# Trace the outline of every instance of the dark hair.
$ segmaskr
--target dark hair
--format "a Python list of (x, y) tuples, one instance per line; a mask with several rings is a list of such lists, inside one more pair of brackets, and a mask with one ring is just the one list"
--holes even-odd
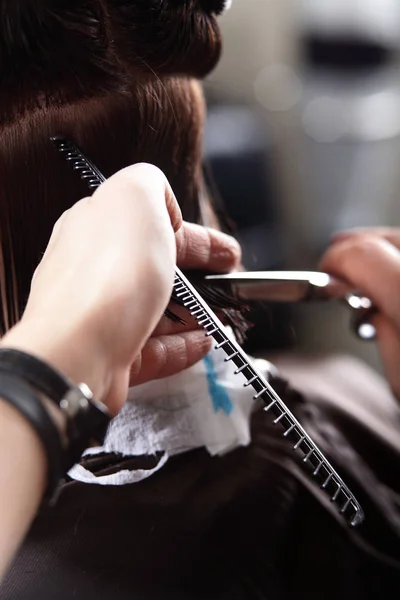
[(194, 79), (204, 76), (218, 61), (221, 45), (219, 32), (214, 15), (201, 8), (196, 0), (12, 0), (0, 0), (0, 179), (1, 183), (0, 230), (1, 249), (0, 276), (3, 332), (19, 318), (26, 302), (32, 275), (47, 244), (53, 225), (63, 211), (89, 192), (48, 141), (51, 135), (61, 134), (76, 142), (107, 176), (127, 165), (141, 161), (153, 162), (165, 172), (179, 200), (185, 220), (199, 221), (199, 191), (201, 183), (201, 137), (204, 110), (201, 91)]

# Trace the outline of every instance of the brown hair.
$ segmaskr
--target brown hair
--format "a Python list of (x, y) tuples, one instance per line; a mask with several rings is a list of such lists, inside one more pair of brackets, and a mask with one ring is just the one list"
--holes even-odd
[(15, 0), (11, 3), (0, 0), (0, 239), (1, 247), (0, 276), (3, 331), (19, 318), (27, 299), (32, 275), (47, 244), (53, 225), (62, 212), (89, 192), (63, 161), (49, 141), (50, 135), (61, 134), (76, 142), (107, 176), (127, 165), (140, 161), (153, 162), (165, 172), (181, 205), (185, 220), (199, 220), (198, 196), (201, 183), (201, 136), (204, 110), (201, 91), (193, 78), (203, 77), (216, 63), (220, 53), (220, 39), (215, 17), (201, 8), (196, 0)]

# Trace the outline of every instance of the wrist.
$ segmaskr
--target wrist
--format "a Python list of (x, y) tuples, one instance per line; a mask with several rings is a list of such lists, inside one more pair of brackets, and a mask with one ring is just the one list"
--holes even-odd
[(18, 409), (6, 401), (0, 395), (0, 429), (1, 433), (0, 438), (2, 444), (6, 447), (9, 440), (12, 444), (19, 445), (20, 441), (25, 445), (29, 445), (30, 449), (29, 456), (31, 457), (33, 453), (38, 459), (38, 464), (42, 467), (43, 475), (43, 480), (40, 487), (44, 489), (46, 476), (46, 455), (40, 438), (35, 430), (29, 422)]
[(0, 579), (8, 565), (8, 561), (16, 551), (19, 544), (36, 512), (45, 491), (48, 477), (48, 464), (44, 447), (36, 431), (19, 411), (0, 397), (0, 451), (4, 457), (0, 471), (0, 477), (2, 493), (0, 497), (0, 514), (3, 518), (0, 539)]
[(110, 384), (110, 370), (107, 365), (105, 356), (100, 353), (94, 342), (90, 337), (80, 332), (76, 335), (71, 331), (59, 332), (53, 330), (49, 327), (41, 328), (39, 322), (24, 318), (0, 340), (0, 347), (14, 348), (32, 355), (46, 362), (76, 384), (83, 382), (91, 389), (95, 398), (102, 401), (107, 394)]
[(56, 369), (41, 359), (23, 351), (3, 346), (0, 350), (0, 397), (19, 410), (36, 431), (46, 450), (49, 466), (49, 483), (46, 498), (52, 500), (67, 470), (78, 461), (84, 449), (93, 444), (102, 444), (110, 419), (106, 406), (95, 401), (89, 388), (83, 383), (76, 385)]

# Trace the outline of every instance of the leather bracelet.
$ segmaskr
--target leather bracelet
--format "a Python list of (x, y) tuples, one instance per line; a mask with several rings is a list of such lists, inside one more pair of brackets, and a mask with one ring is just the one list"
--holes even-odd
[(76, 385), (58, 371), (40, 359), (19, 350), (7, 348), (0, 348), (0, 373), (6, 372), (17, 376), (35, 388), (58, 407), (67, 418), (67, 435), (68, 443), (67, 454), (68, 458), (66, 468), (72, 467), (79, 459), (84, 449), (92, 443), (102, 444), (110, 419), (107, 408), (102, 403), (94, 401), (91, 391), (85, 384)]
[(46, 454), (48, 466), (48, 482), (45, 500), (51, 502), (65, 475), (66, 469), (66, 456), (65, 449), (62, 444), (61, 434), (39, 397), (32, 389), (32, 387), (19, 378), (9, 373), (0, 372), (0, 398), (15, 408), (35, 430), (39, 437), (42, 443)]

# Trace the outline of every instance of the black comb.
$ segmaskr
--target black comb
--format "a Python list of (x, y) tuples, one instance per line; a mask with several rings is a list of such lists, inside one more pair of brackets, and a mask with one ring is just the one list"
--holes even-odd
[[(338, 507), (339, 511), (353, 528), (364, 521), (364, 512), (352, 493), (329, 462), (272, 387), (250, 362), (247, 356), (236, 341), (229, 338), (223, 325), (201, 296), (176, 266), (174, 285), (174, 294), (187, 309), (205, 331), (207, 336), (212, 336), (217, 343), (215, 348), (223, 350), (226, 355), (225, 362), (231, 361), (236, 367), (235, 374), (241, 373), (247, 380), (243, 387), (252, 387), (255, 392), (254, 399), (262, 399), (266, 405), (264, 410), (274, 416), (273, 424), (281, 425), (283, 436), (293, 442), (293, 448), (301, 458), (304, 468), (320, 485), (330, 498)], [(88, 160), (75, 144), (61, 137), (54, 137), (50, 139), (81, 178), (87, 181), (89, 189), (93, 190), (100, 186), (106, 179), (90, 160)]]

